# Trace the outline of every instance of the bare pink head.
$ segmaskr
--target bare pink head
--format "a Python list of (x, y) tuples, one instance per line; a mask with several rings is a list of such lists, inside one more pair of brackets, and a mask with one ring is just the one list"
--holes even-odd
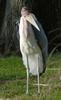
[(29, 15), (30, 11), (30, 9), (28, 7), (24, 6), (23, 8), (22, 6), (21, 12), (21, 16), (25, 16)]

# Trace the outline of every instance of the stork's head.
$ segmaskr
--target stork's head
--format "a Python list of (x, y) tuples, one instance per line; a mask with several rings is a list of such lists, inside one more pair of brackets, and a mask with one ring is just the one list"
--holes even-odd
[(21, 16), (27, 17), (25, 16), (29, 15), (30, 11), (31, 11), (30, 8), (29, 8), (25, 6), (23, 8), (22, 6), (21, 12)]

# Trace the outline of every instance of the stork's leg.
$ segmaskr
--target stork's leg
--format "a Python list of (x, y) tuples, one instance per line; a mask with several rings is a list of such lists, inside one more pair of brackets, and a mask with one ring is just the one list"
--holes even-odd
[(30, 93), (29, 92), (29, 71), (27, 67), (27, 87), (26, 94)]
[(39, 77), (40, 79), (39, 74), (39, 56), (38, 58), (37, 67), (37, 71), (38, 75), (37, 73), (38, 83), (38, 94), (40, 94), (40, 84), (39, 79), (40, 81)]
[(38, 94), (40, 94), (40, 87), (39, 76), (39, 71), (38, 73)]
[(29, 92), (29, 67), (28, 56), (27, 57), (27, 70), (26, 68), (27, 72), (27, 85), (26, 94), (30, 93)]

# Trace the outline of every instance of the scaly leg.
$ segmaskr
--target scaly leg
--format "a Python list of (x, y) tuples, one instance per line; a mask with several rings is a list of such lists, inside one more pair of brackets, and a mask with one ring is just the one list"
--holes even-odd
[(37, 69), (37, 74), (38, 72), (37, 78), (38, 76), (38, 94), (40, 94), (40, 84), (39, 79), (40, 81), (39, 76), (39, 56), (38, 58)]
[(27, 85), (26, 94), (30, 93), (29, 92), (29, 67), (28, 56), (27, 57)]

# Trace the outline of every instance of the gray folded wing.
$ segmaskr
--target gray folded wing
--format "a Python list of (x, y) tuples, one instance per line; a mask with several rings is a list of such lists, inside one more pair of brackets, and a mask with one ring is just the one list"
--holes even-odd
[(46, 60), (48, 56), (48, 41), (45, 33), (40, 23), (36, 20), (36, 24), (37, 24), (40, 30), (41, 31), (37, 30), (34, 26), (32, 26), (34, 31), (35, 37), (39, 46), (42, 50), (43, 55), (44, 63), (46, 63)]

